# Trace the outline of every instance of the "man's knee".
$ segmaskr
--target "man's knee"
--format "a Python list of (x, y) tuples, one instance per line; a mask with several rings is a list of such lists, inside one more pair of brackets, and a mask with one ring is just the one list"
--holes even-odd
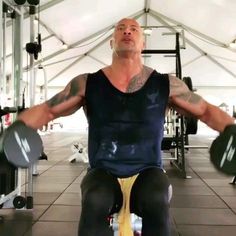
[(97, 186), (93, 187), (95, 188), (89, 189), (83, 194), (82, 201), (82, 206), (90, 209), (93, 211), (99, 210), (99, 211), (103, 210), (104, 211), (108, 211), (113, 202), (112, 201), (109, 191), (105, 188)]
[(93, 211), (99, 211), (97, 210), (104, 212), (111, 211), (118, 203), (120, 206), (120, 202), (122, 202), (122, 193), (121, 193), (119, 184), (116, 178), (115, 178), (111, 175), (105, 171), (100, 169), (96, 169), (98, 170), (93, 170), (87, 174), (83, 180), (81, 185), (82, 197), (82, 207), (87, 209), (91, 209)]
[(169, 181), (165, 174), (160, 170), (156, 169), (151, 169), (146, 171), (140, 175), (140, 177), (136, 183), (133, 190), (132, 195), (132, 201), (131, 205), (134, 212), (135, 212), (143, 214), (145, 212), (154, 212), (159, 212), (162, 210), (166, 211), (169, 207), (169, 203), (171, 198), (171, 187), (169, 183)]
[(149, 193), (151, 194), (147, 194), (143, 200), (143, 204), (145, 208), (144, 210), (147, 211), (159, 211), (160, 209), (164, 209), (169, 208), (169, 203), (168, 192), (164, 191), (155, 190), (151, 192)]

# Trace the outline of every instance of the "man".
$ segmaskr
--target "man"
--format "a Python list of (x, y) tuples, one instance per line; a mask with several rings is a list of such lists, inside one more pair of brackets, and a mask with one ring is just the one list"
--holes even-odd
[(141, 28), (134, 19), (122, 19), (116, 26), (110, 44), (113, 51), (112, 64), (92, 74), (83, 74), (72, 79), (65, 89), (46, 102), (36, 106), (20, 114), (18, 118), (31, 127), (36, 129), (58, 117), (72, 114), (82, 106), (86, 108), (89, 125), (89, 163), (91, 168), (86, 175), (81, 184), (82, 196), (82, 210), (79, 227), (79, 236), (104, 236), (113, 235), (107, 219), (110, 214), (120, 210), (123, 200), (120, 184), (117, 178), (121, 179), (136, 176), (130, 194), (130, 211), (142, 217), (142, 236), (170, 236), (168, 191), (169, 181), (162, 169), (161, 152), (161, 145), (165, 112), (167, 106), (172, 107), (182, 114), (188, 114), (196, 117), (217, 131), (222, 132), (226, 126), (234, 123), (234, 119), (218, 108), (208, 103), (200, 96), (191, 92), (183, 82), (176, 77), (158, 73), (154, 70), (142, 64), (141, 52), (144, 48), (144, 42)]

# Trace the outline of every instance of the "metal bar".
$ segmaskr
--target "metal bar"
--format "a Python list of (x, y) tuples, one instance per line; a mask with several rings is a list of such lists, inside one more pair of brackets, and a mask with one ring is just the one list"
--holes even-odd
[[(147, 27), (148, 23), (148, 16), (147, 12), (149, 11), (150, 4), (150, 0), (145, 0), (145, 27)], [(144, 34), (144, 40), (146, 48), (148, 45), (147, 44), (147, 40), (148, 38), (146, 34)], [(144, 64), (146, 64), (147, 59), (148, 58), (144, 57)]]
[(177, 51), (173, 49), (174, 50), (164, 49), (146, 49), (142, 51), (142, 54), (176, 54)]
[[(13, 14), (11, 18), (12, 18), (12, 43), (11, 41), (12, 45), (12, 58), (11, 73), (11, 77), (9, 82), (10, 88), (12, 91), (12, 97), (15, 98), (15, 91), (14, 87), (15, 75), (15, 54), (16, 56), (15, 48), (16, 50), (14, 43), (16, 39), (15, 36), (15, 28), (16, 30), (15, 18), (16, 14)], [(15, 100), (14, 98), (12, 106), (13, 105), (14, 106), (16, 106)]]
[(150, 1), (152, 0), (145, 0), (145, 11), (146, 13), (149, 12), (150, 6)]
[(222, 47), (228, 48), (227, 45), (217, 40), (216, 39), (202, 33), (184, 24), (172, 19), (173, 18), (170, 18), (160, 13), (153, 10), (150, 10), (150, 13), (160, 18), (167, 20), (167, 21), (179, 26), (180, 26), (184, 29), (188, 31), (190, 31), (195, 34), (209, 41)]
[[(0, 27), (3, 26), (2, 31), (2, 48), (3, 46), (2, 53), (3, 53), (2, 58), (2, 93), (5, 98), (6, 94), (6, 21), (7, 13), (5, 12), (3, 12), (3, 16), (2, 20), (3, 22)], [(3, 104), (1, 104), (4, 106), (7, 104)], [(3, 98), (4, 103), (5, 103), (4, 99)], [(0, 11), (2, 9), (1, 7)]]
[[(34, 58), (34, 54), (30, 54), (30, 66), (29, 64), (30, 72), (30, 81), (29, 85), (30, 103), (30, 107), (32, 107), (35, 103), (35, 86), (36, 88), (35, 79)], [(28, 187), (27, 202), (27, 206), (25, 206), (29, 209), (32, 209), (33, 207), (33, 179), (34, 167), (32, 164), (28, 169)], [(35, 18), (35, 6), (30, 6), (30, 41), (32, 44), (35, 40), (35, 26), (34, 22)]]
[(60, 60), (56, 61), (46, 64), (42, 65), (45, 67), (51, 66), (56, 64), (59, 63), (74, 59), (75, 59), (84, 55), (85, 54), (78, 54), (80, 55), (73, 56)]
[[(5, 2), (8, 6), (12, 7), (10, 8), (12, 9), (17, 13), (20, 15), (22, 14), (20, 7), (16, 6), (13, 6), (11, 1), (7, 0), (3, 0), (3, 2)], [(8, 27), (8, 24), (7, 25)]]
[(209, 149), (209, 146), (197, 145), (184, 145), (184, 148), (193, 149)]
[(104, 66), (107, 66), (107, 64), (100, 60), (91, 55), (92, 54), (87, 54), (87, 56), (89, 56), (91, 58)]
[(176, 33), (176, 51), (175, 49), (176, 53), (176, 58), (177, 66), (176, 71), (178, 71), (178, 73), (176, 73), (178, 76), (178, 78), (182, 79), (182, 74), (181, 63), (180, 50), (179, 39), (179, 35), (180, 37), (179, 33)]
[(149, 25), (147, 26), (146, 24), (145, 26), (141, 26), (141, 28), (149, 28), (153, 29), (166, 28), (178, 28), (182, 29), (183, 27), (180, 25)]
[(55, 79), (60, 75), (66, 71), (74, 65), (76, 64), (86, 56), (92, 52), (100, 46), (105, 42), (111, 38), (112, 34), (111, 34), (102, 41), (94, 47), (91, 49), (86, 53), (82, 56), (74, 61), (58, 73), (50, 79), (48, 80), (48, 84), (49, 83)]
[(49, 8), (50, 8), (60, 3), (66, 1), (64, 0), (52, 0), (54, 1), (50, 1), (41, 6), (40, 7), (40, 12), (48, 9)]
[[(180, 154), (181, 162), (180, 169), (182, 169), (182, 173), (184, 178), (186, 178), (187, 175), (186, 174), (185, 156), (184, 141), (184, 118), (182, 114), (180, 117)], [(176, 74), (178, 77), (178, 78), (182, 79), (182, 70), (181, 63), (180, 48), (179, 39), (180, 35), (177, 31), (176, 34)]]
[(236, 90), (236, 86), (203, 86), (199, 85), (201, 86), (195, 86), (195, 88), (200, 89), (207, 89), (210, 90), (208, 89), (218, 90), (216, 89), (223, 90), (234, 90), (235, 91)]
[(204, 56), (202, 55), (200, 55), (187, 62), (183, 64), (182, 63), (182, 68), (185, 67), (190, 64), (198, 60), (202, 57)]
[(15, 98), (14, 106), (18, 107), (19, 106), (21, 105), (20, 97), (21, 89), (21, 84), (23, 80), (23, 73), (22, 69), (23, 59), (22, 53), (23, 37), (23, 13), (22, 8), (19, 8), (19, 12), (20, 10), (21, 14), (16, 13), (15, 17), (14, 42), (13, 40), (14, 49), (14, 61), (13, 65), (14, 69), (14, 90), (15, 94), (14, 98)]
[(0, 0), (0, 106), (3, 105), (2, 102), (2, 98), (1, 98), (3, 82), (2, 79), (3, 68), (2, 70), (3, 63), (2, 61), (3, 51), (3, 43), (2, 45), (3, 39), (3, 32), (2, 28), (3, 22), (2, 23), (3, 15), (3, 11), (2, 13), (3, 6), (3, 2), (4, 1)]
[[(162, 157), (162, 160), (168, 160), (175, 161), (178, 160), (174, 157)], [(179, 167), (178, 168), (179, 170)]]
[[(41, 6), (40, 7), (40, 12), (41, 12), (48, 9), (49, 8), (55, 6), (53, 5), (57, 5), (57, 4), (62, 2), (66, 0), (52, 0), (54, 1), (49, 1), (49, 2)], [(27, 13), (24, 13), (24, 19), (29, 18), (30, 16), (29, 12), (25, 12)], [(10, 0), (2, 0), (4, 1), (9, 5), (13, 5), (8, 1)], [(7, 23), (7, 27), (11, 25), (11, 23), (9, 20)]]
[[(32, 54), (30, 54), (30, 63), (29, 67), (30, 71), (30, 86), (29, 90), (30, 96), (30, 107), (32, 107), (35, 103), (35, 79), (34, 62), (34, 55)], [(32, 44), (35, 40), (35, 27), (34, 23), (35, 15), (33, 14), (31, 14), (30, 19), (30, 41)]]
[(46, 70), (43, 66), (44, 80), (44, 101), (47, 101), (48, 97), (48, 83)]

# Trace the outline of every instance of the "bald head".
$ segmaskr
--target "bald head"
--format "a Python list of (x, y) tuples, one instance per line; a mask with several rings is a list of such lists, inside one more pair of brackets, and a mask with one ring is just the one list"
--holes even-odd
[(111, 43), (111, 48), (117, 52), (121, 50), (122, 51), (127, 51), (140, 52), (144, 49), (144, 44), (143, 31), (138, 22), (134, 19), (128, 18), (126, 18), (122, 19), (116, 24)]

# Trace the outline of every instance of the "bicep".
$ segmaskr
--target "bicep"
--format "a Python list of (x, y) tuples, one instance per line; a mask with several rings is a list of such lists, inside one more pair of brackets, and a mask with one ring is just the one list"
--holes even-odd
[(184, 115), (192, 115), (198, 117), (202, 116), (206, 109), (207, 105), (206, 101), (199, 95), (189, 90), (189, 89), (185, 83), (181, 80), (176, 77), (172, 76), (169, 76), (170, 86), (169, 105), (171, 106), (179, 112)]

